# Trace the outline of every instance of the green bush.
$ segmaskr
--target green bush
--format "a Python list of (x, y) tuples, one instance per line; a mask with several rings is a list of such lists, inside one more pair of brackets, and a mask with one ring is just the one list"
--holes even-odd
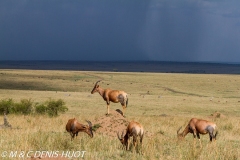
[(13, 114), (22, 114), (26, 115), (34, 113), (37, 114), (47, 114), (52, 117), (54, 116), (58, 116), (60, 112), (61, 113), (65, 113), (68, 109), (65, 105), (65, 103), (62, 99), (54, 100), (50, 99), (43, 104), (33, 103), (34, 102), (30, 99), (22, 99), (19, 103), (15, 103), (12, 99), (9, 99), (5, 100), (1, 100), (0, 103), (0, 114), (3, 114), (4, 112), (8, 114), (8, 113)]
[(41, 105), (36, 105), (35, 108), (35, 112), (39, 114), (46, 114), (47, 112), (47, 106), (43, 105), (45, 104), (39, 104)]
[(33, 111), (33, 101), (30, 99), (23, 99), (19, 102), (21, 103), (14, 103), (14, 106), (10, 109), (10, 113), (21, 114), (27, 115), (32, 113)]
[(48, 115), (52, 117), (54, 116), (58, 116), (58, 114), (59, 112), (64, 113), (69, 109), (65, 106), (65, 102), (61, 99), (57, 100), (58, 101), (52, 100), (50, 98), (50, 100), (46, 102), (47, 106), (47, 111)]
[(11, 109), (14, 105), (14, 103), (12, 99), (7, 99), (9, 100), (1, 100), (0, 103), (0, 112), (1, 116), (4, 112), (7, 114), (9, 113)]
[(97, 129), (101, 127), (103, 127), (99, 124), (94, 124), (94, 127), (93, 125), (92, 129), (95, 133)]

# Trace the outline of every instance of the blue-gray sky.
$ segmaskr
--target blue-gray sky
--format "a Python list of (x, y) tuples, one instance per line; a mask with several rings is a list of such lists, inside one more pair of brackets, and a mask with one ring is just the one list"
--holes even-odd
[(145, 60), (168, 61), (204, 61), (227, 62), (240, 62), (240, 0), (0, 0), (0, 60), (105, 60)]

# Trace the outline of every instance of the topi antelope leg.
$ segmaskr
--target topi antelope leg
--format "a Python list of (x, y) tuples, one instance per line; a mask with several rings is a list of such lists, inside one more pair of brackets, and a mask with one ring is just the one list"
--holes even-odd
[(107, 114), (108, 116), (110, 112), (109, 111), (110, 106), (108, 104), (107, 107)]
[(196, 145), (195, 146), (196, 143), (196, 132), (197, 131), (193, 130), (194, 143), (194, 148)]
[(127, 150), (129, 150), (130, 144), (130, 138), (128, 138), (127, 143), (127, 148), (126, 146)]
[(202, 149), (202, 143), (201, 142), (200, 135), (201, 134), (197, 133), (198, 141), (199, 139), (200, 146)]
[(137, 146), (137, 135), (133, 135), (133, 140), (134, 152), (136, 150)]
[(110, 111), (109, 113), (110, 107), (110, 102), (107, 101), (107, 114), (105, 115), (109, 115)]

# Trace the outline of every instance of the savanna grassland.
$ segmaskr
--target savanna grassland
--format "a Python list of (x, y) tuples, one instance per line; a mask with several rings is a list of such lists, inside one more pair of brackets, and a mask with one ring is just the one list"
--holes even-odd
[[(97, 72), (65, 71), (33, 70), (0, 70), (0, 100), (12, 98), (15, 102), (24, 99), (30, 99), (36, 103), (40, 103), (50, 99), (63, 99), (69, 109), (66, 113), (59, 115), (61, 116), (51, 118), (43, 115), (8, 115), (8, 120), (14, 129), (4, 129), (0, 130), (0, 154), (5, 151), (22, 151), (26, 152), (31, 151), (86, 151), (84, 159), (104, 160), (109, 159), (147, 159), (151, 160), (155, 159), (186, 160), (198, 159), (203, 160), (210, 159), (225, 160), (233, 160), (240, 159), (240, 75), (214, 74), (185, 74), (163, 73), (144, 73), (122, 72)], [(105, 135), (95, 134), (93, 139), (84, 133), (79, 133), (79, 136), (74, 141), (70, 141), (70, 135), (64, 130), (68, 119), (75, 117), (81, 122), (86, 123), (85, 120), (93, 120), (107, 112), (106, 103), (98, 93), (92, 94), (90, 93), (95, 83), (99, 78), (103, 81), (99, 83), (102, 88), (109, 88), (123, 90), (129, 94), (129, 103), (126, 114), (128, 120), (134, 120), (139, 122), (143, 125), (145, 129), (154, 135), (150, 137), (144, 137), (143, 141), (142, 154), (132, 151), (126, 151), (122, 150), (119, 140)], [(197, 140), (195, 148), (193, 145), (193, 136), (189, 133), (182, 142), (177, 140), (177, 129), (182, 126), (184, 128), (192, 117), (200, 118), (213, 121), (217, 124), (219, 132), (216, 143), (209, 143), (209, 135), (201, 136), (203, 148), (201, 148)], [(111, 110), (122, 109), (120, 104), (110, 103)], [(3, 116), (0, 116), (0, 123), (3, 123)], [(219, 116), (211, 116), (218, 111)]]

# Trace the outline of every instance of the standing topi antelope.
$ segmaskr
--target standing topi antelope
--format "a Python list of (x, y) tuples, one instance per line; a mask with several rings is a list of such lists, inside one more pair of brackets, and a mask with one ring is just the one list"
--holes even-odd
[(136, 148), (137, 142), (137, 137), (140, 137), (140, 142), (142, 146), (142, 142), (144, 134), (144, 130), (143, 126), (139, 123), (134, 121), (131, 121), (127, 127), (125, 137), (124, 135), (123, 137), (124, 133), (123, 131), (121, 136), (120, 138), (119, 131), (117, 134), (118, 138), (123, 145), (124, 146), (126, 147), (126, 150), (129, 150), (130, 137), (132, 136), (133, 138), (133, 142), (134, 148)]
[(73, 119), (69, 119), (66, 125), (66, 129), (68, 133), (69, 132), (71, 136), (71, 140), (73, 140), (76, 134), (76, 136), (78, 136), (78, 132), (86, 132), (92, 139), (93, 135), (92, 128), (92, 123), (90, 121), (86, 120), (86, 121), (88, 124), (89, 125), (84, 125), (79, 123), (74, 117)]
[[(187, 125), (182, 133), (179, 133), (179, 132), (182, 127), (180, 127), (177, 131), (178, 138), (181, 139), (185, 137), (188, 133), (192, 133), (194, 138), (194, 143), (195, 141), (196, 136), (197, 136), (201, 146), (202, 147), (201, 141), (200, 138), (200, 134), (204, 134), (203, 135), (208, 133), (210, 138), (210, 141), (212, 141), (212, 139), (216, 140), (216, 137), (218, 133), (216, 130), (216, 124), (212, 122), (205, 120), (194, 118), (192, 118)], [(215, 131), (215, 135), (214, 133)]]
[(106, 101), (107, 105), (107, 114), (109, 114), (110, 102), (110, 101), (116, 103), (120, 102), (122, 106), (123, 110), (123, 116), (125, 116), (124, 113), (125, 108), (127, 107), (128, 101), (128, 97), (126, 92), (117, 90), (105, 89), (101, 88), (98, 84), (101, 80), (100, 80), (96, 82), (94, 87), (91, 92), (91, 94), (95, 94), (93, 93), (98, 92), (103, 98)]

